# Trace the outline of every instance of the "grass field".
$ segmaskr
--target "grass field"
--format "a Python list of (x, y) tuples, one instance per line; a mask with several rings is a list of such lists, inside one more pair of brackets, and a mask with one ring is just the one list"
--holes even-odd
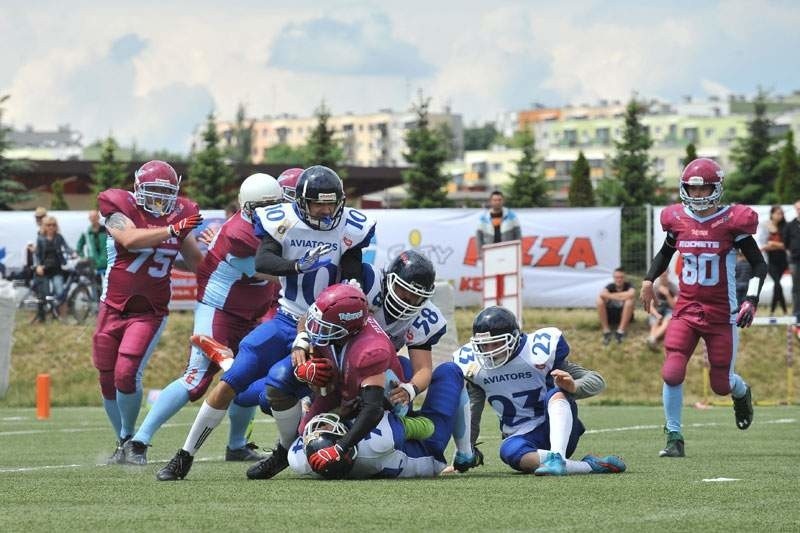
[[(743, 432), (735, 428), (730, 407), (685, 411), (687, 458), (659, 459), (656, 452), (663, 444), (660, 408), (650, 407), (588, 405), (581, 408), (581, 417), (588, 428), (575, 455), (615, 452), (624, 456), (629, 468), (625, 474), (540, 478), (512, 473), (497, 457), (499, 440), (492, 416), (484, 416), (483, 441), (488, 464), (467, 474), (424, 480), (322, 481), (300, 478), (287, 471), (268, 481), (245, 480), (245, 465), (221, 461), (227, 435), (227, 422), (205, 444), (187, 480), (171, 483), (157, 483), (153, 474), (181, 444), (197, 409), (186, 408), (158, 433), (149, 454), (152, 463), (145, 468), (98, 465), (113, 449), (113, 438), (101, 408), (55, 408), (49, 421), (36, 421), (33, 408), (2, 408), (0, 417), (0, 531), (235, 531), (258, 530), (297, 531), (569, 531), (798, 531), (800, 524), (797, 493), (800, 464), (797, 443), (800, 432), (800, 407), (757, 407), (753, 427)], [(276, 434), (270, 418), (260, 416), (254, 435), (260, 443), (272, 443)]]

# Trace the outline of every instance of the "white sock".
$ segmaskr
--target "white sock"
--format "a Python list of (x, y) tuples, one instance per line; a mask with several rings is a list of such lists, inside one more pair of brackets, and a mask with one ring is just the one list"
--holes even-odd
[(302, 415), (301, 403), (299, 401), (293, 406), (287, 410), (279, 411), (273, 410), (272, 414), (279, 432), (279, 439), (281, 444), (284, 448), (289, 449), (297, 436), (297, 431)]
[(221, 422), (224, 419), (227, 409), (216, 409), (212, 407), (205, 401), (204, 401), (197, 415), (184, 444), (183, 449), (193, 456), (202, 445), (210, 434)]
[(549, 416), (550, 436), (550, 443), (552, 451), (560, 453), (562, 457), (566, 457), (566, 451), (573, 424), (573, 418), (569, 402), (565, 399), (551, 399), (547, 406)]

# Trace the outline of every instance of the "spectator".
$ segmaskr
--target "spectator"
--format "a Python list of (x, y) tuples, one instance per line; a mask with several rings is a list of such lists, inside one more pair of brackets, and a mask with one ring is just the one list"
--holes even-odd
[(521, 229), (518, 218), (514, 212), (504, 207), (504, 198), (502, 193), (496, 190), (490, 194), (489, 209), (481, 215), (479, 225), (476, 236), (478, 249), (480, 254), (484, 245), (489, 244), (521, 239)]
[(779, 205), (772, 205), (769, 219), (758, 226), (758, 243), (761, 251), (765, 253), (768, 266), (768, 273), (773, 282), (773, 290), (771, 304), (771, 314), (774, 315), (776, 309), (779, 305), (785, 315), (787, 311), (787, 306), (781, 284), (781, 279), (788, 266), (788, 260), (782, 234), (786, 223), (783, 208)]
[(76, 249), (78, 254), (81, 258), (88, 258), (93, 262), (93, 266), (97, 271), (98, 276), (102, 277), (106, 269), (107, 263), (107, 252), (106, 248), (107, 234), (105, 227), (100, 222), (100, 218), (98, 210), (90, 210), (88, 217), (90, 224), (86, 231), (82, 233), (77, 243)]
[(634, 307), (636, 294), (632, 285), (626, 280), (625, 273), (621, 266), (613, 271), (613, 282), (604, 287), (597, 299), (597, 307), (603, 334), (603, 345), (609, 345), (612, 335), (611, 328), (616, 328), (614, 335), (618, 343), (622, 342), (626, 334), (626, 328), (633, 318)]
[(60, 295), (64, 288), (63, 267), (66, 263), (66, 259), (74, 253), (60, 233), (54, 216), (45, 216), (42, 221), (41, 228), (41, 233), (38, 238), (35, 249), (35, 284), (40, 302), (37, 314), (36, 320), (43, 322), (45, 318), (45, 297), (52, 295)]
[(789, 256), (789, 265), (792, 275), (792, 293), (793, 313), (795, 316), (795, 322), (800, 324), (800, 199), (795, 201), (794, 206), (797, 214), (796, 218), (785, 224), (782, 234), (785, 249)]
[(37, 235), (42, 234), (42, 224), (43, 220), (47, 215), (47, 209), (41, 206), (40, 206), (35, 209), (34, 214), (35, 219), (37, 227)]
[(658, 349), (658, 342), (663, 339), (668, 324), (671, 318), (673, 308), (674, 308), (678, 291), (676, 285), (670, 281), (668, 272), (664, 271), (657, 279), (654, 284), (655, 299), (654, 304), (651, 308), (649, 319), (650, 331), (646, 342), (649, 348), (654, 350)]

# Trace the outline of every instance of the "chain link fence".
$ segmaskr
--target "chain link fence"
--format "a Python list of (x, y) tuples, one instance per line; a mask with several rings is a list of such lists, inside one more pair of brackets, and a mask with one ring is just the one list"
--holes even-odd
[(621, 208), (621, 256), (622, 266), (628, 274), (641, 278), (645, 275), (653, 255), (652, 231), (653, 217), (653, 206), (648, 204), (644, 206), (626, 207)]

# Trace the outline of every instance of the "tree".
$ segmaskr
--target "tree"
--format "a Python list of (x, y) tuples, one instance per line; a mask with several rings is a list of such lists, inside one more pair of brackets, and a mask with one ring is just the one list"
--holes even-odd
[(777, 178), (775, 184), (775, 193), (777, 197), (777, 201), (785, 204), (792, 203), (800, 199), (800, 166), (794, 142), (793, 132), (791, 129), (787, 132), (785, 143), (779, 153), (779, 166)]
[(264, 150), (264, 163), (280, 163), (289, 166), (293, 166), (297, 167), (305, 165), (309, 158), (305, 146), (294, 148), (284, 143), (280, 143)]
[(203, 136), (204, 148), (198, 152), (194, 154), (188, 172), (189, 177), (188, 190), (190, 197), (203, 208), (218, 209), (224, 208), (236, 198), (235, 183), (235, 177), (230, 167), (225, 164), (222, 154), (218, 146), (219, 138), (213, 112), (207, 116), (207, 124)]
[(684, 167), (688, 165), (692, 161), (698, 158), (698, 157), (695, 145), (693, 143), (689, 143), (686, 147), (686, 155), (682, 162)]
[(51, 188), (52, 194), (50, 210), (69, 210), (69, 206), (66, 201), (64, 195), (64, 184), (63, 180), (57, 180), (52, 183)]
[(543, 207), (549, 205), (549, 185), (546, 180), (541, 165), (541, 161), (536, 150), (535, 137), (527, 127), (516, 136), (518, 146), (522, 151), (522, 157), (517, 163), (517, 173), (510, 173), (510, 182), (506, 189), (506, 204), (511, 207)]
[(568, 198), (570, 207), (593, 207), (595, 204), (594, 194), (590, 177), (590, 168), (583, 152), (579, 151), (578, 157), (571, 170), (571, 179)]
[(778, 169), (778, 162), (770, 150), (774, 140), (770, 136), (770, 130), (773, 124), (767, 115), (766, 93), (760, 89), (754, 103), (754, 115), (753, 120), (747, 123), (747, 135), (742, 138), (738, 138), (731, 152), (731, 159), (737, 168), (729, 174), (725, 188), (725, 200), (753, 204), (766, 203), (773, 203), (776, 199), (774, 194), (776, 176)]
[(441, 167), (447, 159), (446, 142), (437, 131), (430, 128), (429, 117), (430, 98), (424, 98), (420, 92), (418, 102), (412, 106), (417, 116), (417, 122), (415, 126), (407, 131), (405, 140), (409, 151), (402, 154), (411, 167), (403, 172), (403, 178), (408, 187), (408, 196), (404, 203), (404, 207), (415, 208), (444, 207), (450, 205), (445, 187), (450, 179), (441, 172)]
[(315, 111), (315, 115), (318, 123), (310, 135), (305, 149), (307, 158), (304, 166), (323, 165), (328, 167), (338, 172), (340, 164), (343, 158), (343, 150), (333, 138), (334, 130), (328, 127), (328, 121), (331, 115), (329, 110), (324, 101), (323, 101)]
[(95, 198), (95, 206), (97, 202), (97, 196), (103, 191), (114, 188), (125, 188), (127, 180), (127, 174), (126, 165), (120, 162), (117, 155), (119, 147), (113, 137), (109, 135), (102, 145), (102, 149), (100, 161), (94, 164), (92, 177), (92, 191)]
[(247, 121), (246, 114), (245, 104), (239, 103), (237, 109), (235, 126), (232, 131), (233, 144), (226, 150), (226, 154), (234, 163), (241, 164), (249, 164), (251, 161), (251, 155), (253, 128), (253, 121)]
[(464, 150), (487, 150), (494, 142), (499, 134), (493, 123), (486, 123), (482, 126), (470, 127), (464, 129)]
[(654, 170), (654, 162), (648, 154), (653, 143), (646, 128), (642, 125), (641, 118), (646, 110), (646, 106), (636, 101), (635, 97), (628, 102), (624, 118), (624, 126), (621, 141), (615, 141), (615, 153), (610, 162), (611, 176), (601, 181), (597, 191), (601, 205), (622, 207), (622, 260), (624, 268), (629, 271), (640, 273), (644, 271), (648, 252), (646, 248), (646, 204), (662, 202), (664, 197), (658, 192), (658, 181)]
[(0, 210), (8, 210), (12, 209), (12, 204), (28, 200), (31, 196), (22, 184), (13, 179), (14, 175), (26, 169), (28, 164), (20, 161), (10, 160), (4, 157), (4, 153), (9, 149), (10, 143), (7, 138), (10, 128), (5, 126), (2, 121), (4, 109), (3, 105), (8, 99), (9, 95), (2, 95), (0, 98)]

